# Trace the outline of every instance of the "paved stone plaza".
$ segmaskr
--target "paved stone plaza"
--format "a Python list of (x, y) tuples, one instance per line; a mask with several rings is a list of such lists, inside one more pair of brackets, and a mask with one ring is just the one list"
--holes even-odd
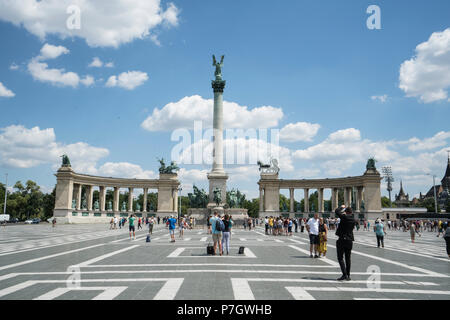
[[(434, 233), (426, 232), (412, 244), (409, 238), (409, 232), (388, 232), (384, 249), (377, 248), (374, 232), (355, 231), (355, 240), (352, 258), (352, 282), (339, 282), (335, 280), (341, 275), (336, 259), (334, 230), (330, 232), (327, 258), (309, 259), (309, 246), (306, 233), (294, 233), (293, 237), (279, 236), (266, 236), (262, 227), (251, 231), (235, 228), (232, 234), (230, 256), (206, 256), (206, 246), (211, 238), (203, 228), (185, 231), (184, 239), (169, 244), (169, 236), (165, 226), (157, 225), (154, 231), (151, 243), (145, 243), (146, 229), (138, 231), (136, 241), (129, 241), (127, 228), (109, 231), (109, 225), (59, 225), (53, 229), (48, 223), (37, 225), (19, 225), (0, 228), (0, 299), (65, 299), (138, 299), (193, 300), (250, 299), (279, 300), (304, 299), (450, 299), (450, 261), (445, 253), (445, 241)], [(378, 289), (372, 280), (376, 278), (369, 266), (379, 266), (381, 273)], [(77, 276), (69, 266), (79, 266), (79, 286), (75, 286)], [(245, 255), (238, 255), (238, 246), (246, 246)]]

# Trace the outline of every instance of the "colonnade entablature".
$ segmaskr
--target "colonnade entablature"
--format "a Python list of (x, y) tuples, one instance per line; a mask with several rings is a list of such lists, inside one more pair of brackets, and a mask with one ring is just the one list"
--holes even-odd
[[(78, 223), (83, 222), (89, 223), (96, 222), (104, 222), (114, 217), (128, 216), (133, 213), (140, 217), (146, 217), (149, 215), (166, 216), (172, 214), (176, 215), (178, 210), (178, 191), (180, 183), (177, 178), (177, 173), (160, 173), (159, 179), (136, 179), (105, 177), (82, 174), (74, 172), (70, 166), (62, 166), (56, 173), (57, 180), (56, 189), (54, 216), (65, 222), (74, 222)], [(149, 190), (156, 190), (158, 195), (157, 199), (157, 208), (148, 210), (148, 194)], [(133, 195), (135, 191), (140, 189), (143, 193), (143, 205), (137, 209), (133, 209)], [(126, 189), (128, 192), (128, 201), (120, 206), (119, 200), (120, 189)], [(106, 198), (107, 188), (113, 189), (113, 199), (107, 203)], [(94, 201), (94, 189), (98, 187), (99, 195), (98, 200)]]
[[(309, 215), (310, 211), (309, 200), (310, 190), (317, 190), (318, 194), (318, 207), (316, 211), (320, 215), (325, 214), (324, 201), (324, 189), (331, 189), (331, 211), (338, 207), (338, 194), (339, 190), (344, 190), (344, 204), (349, 207), (354, 204), (355, 212), (360, 218), (363, 213), (365, 219), (370, 219), (381, 214), (381, 198), (380, 183), (382, 179), (378, 171), (374, 168), (367, 168), (366, 172), (362, 176), (357, 176), (337, 178), (313, 179), (279, 179), (278, 173), (261, 173), (260, 179), (258, 183), (260, 192), (259, 211), (259, 217), (287, 215), (294, 217), (304, 213)], [(289, 212), (285, 213), (280, 210), (279, 198), (281, 189), (289, 189), (290, 193), (290, 205)], [(304, 212), (300, 214), (294, 207), (296, 189), (302, 189), (304, 193)]]

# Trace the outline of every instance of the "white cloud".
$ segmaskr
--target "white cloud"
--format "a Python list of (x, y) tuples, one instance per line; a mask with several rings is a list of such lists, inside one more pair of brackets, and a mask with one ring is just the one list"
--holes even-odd
[[(258, 173), (258, 168), (256, 164), (258, 160), (268, 164), (271, 158), (277, 158), (280, 169), (286, 172), (294, 170), (290, 149), (270, 143), (260, 139), (250, 138), (237, 138), (235, 139), (224, 139), (223, 143), (224, 149), (223, 156), (224, 166), (243, 165), (250, 165)], [(178, 163), (183, 164), (197, 164), (211, 166), (213, 161), (212, 156), (213, 146), (213, 142), (208, 140), (203, 139), (190, 145), (178, 155), (172, 155), (172, 159)], [(201, 160), (201, 164), (196, 162), (197, 156)], [(201, 155), (195, 155), (198, 151)]]
[(139, 165), (133, 164), (126, 162), (120, 162), (116, 163), (108, 162), (99, 167), (98, 174), (103, 176), (123, 178), (148, 179), (154, 179), (158, 178), (158, 174), (153, 171), (149, 170), (143, 170)]
[(149, 79), (147, 73), (139, 71), (127, 71), (129, 72), (124, 72), (117, 76), (114, 75), (109, 77), (106, 84), (106, 87), (115, 87), (117, 86), (128, 90), (132, 90), (141, 85)]
[(385, 103), (387, 101), (388, 97), (386, 94), (385, 95), (377, 96), (371, 96), (371, 100), (375, 100), (373, 101), (377, 100), (381, 102), (381, 103)]
[(361, 140), (360, 130), (353, 128), (349, 128), (347, 129), (339, 130), (329, 135), (328, 140), (336, 142), (342, 142), (357, 141)]
[[(202, 121), (204, 128), (211, 127), (213, 122), (213, 99), (205, 99), (198, 95), (193, 96), (185, 97), (178, 101), (166, 104), (162, 109), (155, 108), (152, 114), (140, 125), (145, 129), (149, 131), (168, 131), (180, 128), (192, 129), (194, 125), (194, 121)], [(282, 109), (269, 106), (263, 106), (249, 110), (247, 106), (241, 106), (236, 103), (224, 101), (223, 106), (224, 128), (268, 128), (277, 126), (283, 115)]]
[(46, 43), (41, 49), (41, 55), (36, 58), (37, 60), (41, 60), (54, 59), (58, 57), (63, 54), (67, 54), (71, 52), (66, 48), (62, 46), (56, 46)]
[(100, 58), (96, 57), (94, 57), (92, 61), (88, 66), (89, 67), (95, 67), (99, 68), (104, 66), (105, 67), (111, 68), (114, 67), (114, 63), (112, 62), (104, 63)]
[(450, 86), (450, 28), (440, 32), (433, 33), (427, 41), (420, 44), (415, 48), (416, 55), (409, 60), (403, 62), (400, 68), (400, 74), (399, 78), (400, 82), (399, 87), (405, 92), (407, 97), (418, 97), (422, 102), (427, 103), (448, 99), (448, 93), (447, 91)]
[[(178, 25), (179, 9), (173, 4), (169, 2), (165, 11), (159, 0), (139, 0), (127, 1), (119, 0), (99, 1), (77, 0), (24, 0), (20, 1), (0, 1), (0, 20), (10, 22), (17, 26), (22, 26), (28, 31), (43, 40), (49, 35), (56, 35), (63, 39), (69, 37), (78, 37), (84, 39), (90, 47), (117, 47), (123, 44), (148, 37), (153, 38), (159, 26), (169, 27)], [(80, 10), (80, 29), (69, 29), (66, 24), (72, 15), (65, 12), (70, 5), (76, 5)]]
[(94, 57), (92, 62), (87, 66), (90, 67), (101, 67), (103, 66), (103, 62), (97, 57)]
[(320, 127), (320, 124), (315, 124), (304, 122), (298, 122), (296, 123), (291, 123), (287, 125), (280, 130), (280, 140), (289, 142), (304, 141), (311, 141), (316, 135)]
[(80, 142), (72, 144), (64, 144), (56, 141), (56, 137), (53, 128), (41, 129), (37, 126), (30, 129), (20, 125), (14, 125), (0, 129), (0, 164), (18, 168), (29, 168), (44, 164), (52, 164), (56, 169), (60, 163), (60, 156), (64, 153), (68, 154), (74, 170), (93, 174), (96, 172), (94, 168), (97, 161), (110, 153), (107, 149), (94, 147), (86, 143)]
[(9, 68), (11, 70), (18, 70), (19, 68), (19, 67), (16, 63), (12, 63)]
[(369, 157), (374, 157), (379, 161), (389, 161), (398, 157), (398, 153), (388, 148), (393, 145), (393, 142), (375, 142), (368, 140), (361, 140), (359, 129), (349, 128), (350, 129), (340, 130), (330, 134), (328, 138), (319, 144), (293, 152), (294, 159), (303, 160), (316, 161), (321, 167), (325, 169), (326, 173), (335, 176), (339, 175), (351, 168), (354, 163), (365, 163)]
[(450, 132), (446, 132), (442, 131), (434, 135), (433, 137), (424, 139), (422, 140), (415, 137), (410, 139), (404, 143), (409, 144), (408, 149), (412, 151), (424, 150), (428, 150), (433, 149), (447, 145), (447, 141), (450, 137)]
[(13, 97), (15, 96), (14, 92), (13, 92), (5, 87), (2, 83), (1, 81), (0, 84), (0, 97)]
[(53, 85), (58, 86), (70, 86), (75, 88), (81, 83), (86, 86), (90, 86), (94, 83), (94, 79), (92, 76), (88, 75), (81, 79), (77, 73), (73, 72), (67, 72), (62, 67), (61, 69), (49, 68), (48, 64), (41, 61), (43, 60), (54, 59), (58, 57), (62, 54), (66, 54), (70, 52), (68, 49), (62, 46), (56, 46), (45, 44), (41, 49), (41, 53), (39, 56), (32, 58), (28, 65), (28, 70), (34, 79), (43, 82), (48, 82)]

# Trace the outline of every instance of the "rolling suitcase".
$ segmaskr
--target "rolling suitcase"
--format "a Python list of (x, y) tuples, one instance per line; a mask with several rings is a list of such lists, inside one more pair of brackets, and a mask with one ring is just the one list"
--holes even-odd
[(239, 254), (244, 254), (244, 251), (245, 247), (241, 246), (243, 247), (239, 247)]

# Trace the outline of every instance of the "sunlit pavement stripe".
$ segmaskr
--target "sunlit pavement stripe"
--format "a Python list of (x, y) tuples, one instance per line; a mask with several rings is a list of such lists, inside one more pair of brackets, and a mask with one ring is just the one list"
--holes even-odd
[(129, 287), (77, 287), (73, 288), (57, 288), (32, 300), (52, 300), (70, 291), (104, 291), (91, 300), (111, 300), (123, 292), (123, 291)]
[(244, 255), (249, 258), (256, 258), (256, 256), (249, 248), (245, 248), (244, 251)]
[(243, 279), (237, 279), (233, 278), (231, 279), (233, 292), (235, 300), (255, 300), (255, 298), (247, 280)]
[[(317, 260), (322, 261), (329, 264), (330, 265), (337, 267), (339, 266), (339, 264), (327, 258), (323, 257), (321, 258), (314, 258)], [(289, 247), (296, 250), (306, 254), (309, 255), (310, 255), (310, 251), (297, 247), (293, 245), (288, 245), (288, 247)]]
[[(83, 279), (77, 280), (81, 283), (104, 283), (111, 282), (115, 283), (124, 282), (167, 282), (171, 281), (167, 287), (163, 287), (156, 295), (154, 299), (158, 297), (167, 297), (174, 296), (174, 292), (178, 283), (181, 287), (184, 278), (137, 278), (113, 279), (109, 278), (107, 279)], [(18, 291), (29, 287), (36, 284), (66, 284), (68, 280), (31, 280), (0, 290), (0, 298), (4, 296)]]
[(102, 243), (103, 244), (99, 244), (91, 246), (63, 252), (46, 256), (38, 258), (28, 260), (0, 267), (0, 270), (3, 270), (19, 266), (36, 262), (60, 256), (82, 251), (87, 250), (101, 246), (105, 245)]
[[(188, 263), (190, 264), (182, 263), (172, 263), (170, 264), (128, 264), (106, 265), (92, 265), (84, 266), (84, 268), (105, 268), (128, 267), (132, 268), (139, 267), (155, 267), (178, 266), (225, 266), (248, 267), (263, 267), (286, 268), (326, 268), (324, 269), (331, 268), (335, 268), (335, 266), (323, 265), (296, 265), (292, 264), (288, 265), (288, 264), (284, 265), (276, 264), (243, 264), (221, 263)], [(0, 275), (0, 282), (2, 279)]]
[(76, 266), (81, 267), (89, 265), (98, 261), (100, 261), (112, 256), (131, 250), (137, 247), (138, 247), (138, 245), (134, 245), (132, 246), (118, 250), (116, 250), (107, 254), (102, 255), (97, 257), (83, 262), (79, 264), (75, 264), (72, 266)]
[(427, 290), (405, 289), (396, 289), (386, 288), (374, 289), (368, 288), (364, 288), (332, 287), (303, 287), (304, 290), (309, 291), (324, 291), (337, 292), (341, 291), (350, 292), (363, 292), (386, 293), (395, 293), (418, 294), (441, 295), (450, 295), (450, 291)]
[(296, 300), (315, 300), (315, 298), (307, 292), (307, 291), (300, 287), (285, 287), (294, 298)]
[(176, 248), (176, 249), (166, 257), (170, 258), (174, 258), (177, 257), (184, 251), (185, 251), (186, 248)]
[(167, 281), (153, 299), (154, 300), (172, 300), (174, 299), (182, 284), (184, 280), (183, 278), (179, 278), (175, 279), (171, 279)]
[(207, 241), (207, 237), (203, 237), (199, 240), (202, 242), (203, 242)]
[[(277, 278), (240, 278), (250, 282), (277, 282), (300, 283), (331, 283), (343, 285), (360, 284), (367, 284), (368, 280), (353, 280), (349, 282), (339, 282), (333, 279), (332, 280), (328, 279), (295, 279), (287, 278), (283, 279)], [(381, 285), (404, 285), (425, 286), (440, 286), (436, 283), (426, 282), (396, 281), (379, 281), (378, 283)]]

